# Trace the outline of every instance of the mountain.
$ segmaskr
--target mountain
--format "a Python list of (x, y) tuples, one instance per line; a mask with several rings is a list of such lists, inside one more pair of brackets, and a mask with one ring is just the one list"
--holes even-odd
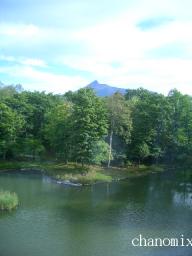
[(0, 87), (4, 87), (5, 86), (0, 80)]
[(10, 90), (14, 90), (18, 92), (22, 92), (24, 90), (21, 84), (11, 84), (7, 85), (9, 84), (4, 84), (4, 83), (0, 81), (0, 89), (4, 89), (8, 90), (6, 89)]
[(91, 88), (95, 91), (97, 96), (101, 96), (103, 97), (107, 96), (110, 96), (117, 92), (122, 93), (120, 94), (125, 94), (127, 89), (119, 88), (110, 86), (105, 84), (101, 84), (96, 80), (94, 81), (85, 87), (87, 88)]

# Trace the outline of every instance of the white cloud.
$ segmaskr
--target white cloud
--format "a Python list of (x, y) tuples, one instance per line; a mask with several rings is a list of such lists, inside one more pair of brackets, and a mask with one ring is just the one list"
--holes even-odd
[[(78, 70), (89, 71), (97, 79), (108, 84), (121, 86), (129, 88), (142, 86), (151, 90), (167, 94), (170, 89), (177, 88), (184, 93), (188, 93), (192, 95), (192, 79), (191, 74), (192, 58), (192, 35), (188, 32), (192, 30), (192, 21), (181, 20), (177, 20), (170, 22), (166, 25), (144, 31), (140, 30), (136, 25), (144, 16), (136, 17), (129, 11), (113, 20), (105, 23), (99, 24), (86, 29), (81, 30), (73, 34), (75, 40), (78, 40), (81, 44), (86, 46), (88, 50), (88, 54), (83, 57), (74, 56), (66, 57), (59, 59), (62, 63)], [(149, 57), (147, 53), (153, 49), (159, 50), (158, 48), (175, 43), (181, 43), (189, 56), (178, 59), (162, 58), (161, 59)]]
[(38, 59), (22, 59), (24, 60), (21, 60), (18, 62), (24, 65), (31, 66), (43, 67), (46, 67), (47, 65), (44, 60)]
[(181, 92), (191, 94), (192, 96), (192, 81), (191, 72), (192, 60), (172, 59), (161, 59), (157, 60), (153, 59), (132, 59), (118, 63), (113, 67), (112, 63), (102, 62), (102, 60), (96, 57), (85, 58), (81, 59), (82, 58), (73, 57), (75, 58), (65, 59), (64, 63), (76, 69), (80, 70), (84, 70), (88, 71), (92, 73), (93, 77), (98, 78), (101, 82), (116, 86), (127, 88), (137, 88), (141, 86), (153, 91), (157, 91), (161, 93), (167, 94), (170, 90), (174, 88), (178, 88)]
[(85, 45), (90, 53), (95, 55), (100, 56), (107, 61), (120, 61), (130, 59), (141, 58), (146, 57), (146, 52), (152, 49), (160, 47), (164, 45), (176, 42), (182, 43), (185, 45), (190, 45), (192, 42), (192, 34), (188, 32), (192, 30), (192, 21), (188, 22), (184, 21), (172, 21), (166, 25), (145, 31), (140, 30), (136, 25), (138, 21), (127, 12), (124, 16), (121, 15), (115, 19), (115, 20), (85, 29), (79, 31), (73, 34), (74, 40), (78, 40), (81, 44)]
[[(60, 26), (55, 27), (53, 26), (41, 27), (37, 25), (30, 24), (4, 23), (0, 23), (0, 34), (1, 38), (0, 45), (1, 49), (6, 49), (7, 56), (0, 56), (1, 60), (12, 62), (19, 65), (13, 75), (18, 77), (21, 83), (26, 84), (22, 81), (32, 81), (27, 83), (28, 88), (32, 87), (41, 90), (45, 88), (50, 88), (53, 83), (55, 85), (50, 89), (56, 92), (62, 92), (62, 90), (75, 89), (88, 83), (86, 72), (92, 77), (104, 83), (126, 87), (135, 87), (142, 86), (151, 90), (155, 90), (166, 94), (170, 89), (175, 87), (183, 92), (192, 94), (192, 79), (190, 70), (192, 65), (192, 35), (190, 32), (192, 29), (191, 6), (192, 7), (191, 1), (187, 0), (165, 0), (157, 1), (149, 0), (141, 1), (135, 0), (129, 4), (129, 8), (117, 12), (115, 16), (106, 15), (106, 19), (98, 19), (97, 25), (89, 25), (88, 21), (80, 30), (78, 25), (69, 31), (64, 18)], [(173, 45), (175, 44), (182, 45), (186, 55), (179, 59), (171, 59), (163, 56), (159, 59), (148, 54), (153, 50), (157, 51), (167, 45)], [(165, 17), (173, 21), (165, 23), (161, 26), (146, 30), (141, 30), (137, 24), (148, 19), (158, 17)], [(51, 66), (57, 67), (65, 73), (65, 68), (76, 70), (77, 75), (73, 77), (65, 75), (57, 75), (51, 70)], [(47, 68), (50, 63), (49, 68), (50, 72), (39, 72), (36, 68), (40, 67)], [(66, 85), (66, 89), (61, 86)], [(54, 5), (56, 9), (59, 6)], [(11, 78), (11, 71), (9, 75)]]
[(25, 89), (32, 90), (36, 90), (50, 92), (59, 93), (63, 93), (70, 90), (77, 90), (81, 85), (82, 87), (89, 82), (85, 79), (84, 79), (79, 76), (74, 76), (60, 75), (52, 73), (45, 72), (39, 71), (36, 69), (32, 67), (15, 66), (13, 67), (0, 68), (0, 73), (6, 74), (11, 78), (16, 79), (19, 81), (23, 80), (24, 82), (21, 84), (23, 85)]
[(36, 59), (21, 57), (17, 57), (17, 58), (13, 56), (1, 55), (0, 56), (0, 62), (1, 60), (3, 61), (19, 64), (21, 64), (25, 66), (30, 66), (43, 67), (47, 67), (47, 65), (45, 61), (41, 59)]
[(10, 62), (15, 62), (16, 61), (15, 57), (12, 56), (0, 55), (0, 60)]
[(1, 23), (0, 26), (0, 35), (3, 36), (15, 37), (22, 38), (32, 38), (39, 35), (40, 31), (38, 27), (32, 24), (27, 25), (23, 24), (17, 24)]

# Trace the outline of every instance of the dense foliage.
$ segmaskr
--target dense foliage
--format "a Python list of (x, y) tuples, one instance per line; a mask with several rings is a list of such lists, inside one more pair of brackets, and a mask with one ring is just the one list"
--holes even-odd
[(151, 163), (167, 163), (180, 162), (191, 163), (192, 159), (191, 155), (192, 149), (192, 97), (182, 94), (176, 90), (172, 90), (167, 96), (145, 90), (141, 88), (136, 90), (128, 90), (125, 96), (117, 93), (112, 96), (104, 98), (98, 98), (90, 88), (81, 89), (76, 92), (69, 92), (64, 95), (59, 95), (47, 94), (43, 92), (31, 92), (20, 90), (17, 88), (8, 86), (0, 89), (0, 159), (55, 159), (67, 162), (69, 161), (84, 164), (99, 164), (118, 165), (125, 166), (130, 164)]

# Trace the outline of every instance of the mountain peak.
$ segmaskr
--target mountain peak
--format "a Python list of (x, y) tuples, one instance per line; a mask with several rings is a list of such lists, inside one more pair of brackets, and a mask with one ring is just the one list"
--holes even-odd
[(92, 87), (90, 88), (100, 86), (100, 83), (96, 80), (94, 80), (94, 81), (87, 85), (87, 87)]
[(105, 97), (106, 96), (110, 96), (117, 92), (122, 93), (120, 94), (124, 94), (126, 93), (126, 89), (115, 87), (110, 86), (106, 84), (101, 84), (96, 80), (94, 80), (94, 81), (87, 85), (86, 87), (91, 88), (96, 92), (97, 96)]
[(89, 84), (98, 84), (100, 83), (96, 80), (94, 80), (94, 81)]

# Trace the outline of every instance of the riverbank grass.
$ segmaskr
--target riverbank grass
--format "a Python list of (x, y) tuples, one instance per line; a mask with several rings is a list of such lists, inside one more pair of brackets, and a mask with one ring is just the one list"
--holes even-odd
[(83, 166), (79, 164), (71, 163), (66, 164), (60, 163), (54, 164), (42, 165), (46, 173), (55, 178), (58, 180), (65, 181), (67, 180), (73, 183), (79, 183), (83, 185), (94, 184), (92, 183), (103, 182), (110, 182), (112, 181), (112, 177), (106, 173), (102, 172), (102, 167), (98, 166), (89, 166), (87, 165)]
[(56, 174), (55, 177), (59, 180), (69, 180), (71, 182), (75, 183), (79, 183), (83, 185), (87, 185), (92, 184), (99, 182), (110, 182), (112, 181), (112, 177), (108, 175), (92, 170), (93, 171), (88, 171), (87, 173), (77, 174), (69, 173), (71, 174)]
[(12, 193), (8, 191), (0, 191), (0, 211), (7, 210), (9, 211), (16, 208), (17, 207), (19, 203), (18, 196), (17, 197), (16, 193)]
[(136, 167), (122, 168), (112, 167), (108, 168), (94, 165), (86, 165), (82, 167), (80, 164), (70, 163), (66, 164), (62, 163), (51, 163), (47, 164), (43, 164), (42, 166), (45, 171), (48, 175), (61, 181), (65, 181), (67, 180), (73, 183), (79, 183), (83, 185), (87, 185), (96, 183), (101, 182), (107, 182), (123, 180), (127, 178), (136, 177), (146, 175), (150, 173), (157, 172), (158, 172), (163, 169), (161, 167), (157, 168), (154, 166), (150, 167), (142, 166), (135, 168)]

